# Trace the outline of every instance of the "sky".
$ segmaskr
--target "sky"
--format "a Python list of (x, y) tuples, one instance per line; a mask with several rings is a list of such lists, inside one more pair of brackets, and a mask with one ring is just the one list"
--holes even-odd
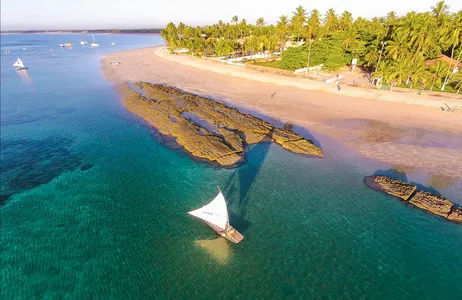
[[(14, 30), (99, 29), (112, 29), (161, 28), (171, 21), (176, 23), (181, 22), (192, 26), (210, 24), (222, 20), (228, 23), (234, 15), (253, 23), (260, 17), (264, 17), (267, 24), (275, 23), (280, 15), (291, 15), (295, 8), (301, 5), (308, 11), (316, 8), (323, 13), (330, 8), (334, 8), (338, 14), (346, 10), (350, 11), (355, 17), (362, 16), (368, 18), (385, 15), (392, 10), (401, 15), (413, 10), (420, 12), (429, 10), (437, 1), (433, 0), (388, 0), (384, 1), (362, 0), (331, 0), (315, 1), (285, 0), (281, 1), (271, 0), (235, 0), (231, 1), (209, 0), (165, 0), (161, 1), (149, 0), (1, 0), (1, 31)], [(451, 12), (462, 11), (462, 0), (445, 0)]]

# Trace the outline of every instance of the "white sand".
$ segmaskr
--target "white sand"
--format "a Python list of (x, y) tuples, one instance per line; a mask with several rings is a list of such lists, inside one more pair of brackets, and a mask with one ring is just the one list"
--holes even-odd
[[(110, 54), (103, 59), (103, 72), (107, 78), (117, 83), (129, 81), (144, 81), (169, 84), (190, 92), (208, 96), (256, 111), (283, 121), (303, 126), (308, 129), (334, 137), (348, 147), (366, 156), (390, 163), (396, 167), (412, 169), (419, 168), (427, 170), (436, 175), (462, 178), (462, 113), (452, 113), (442, 112), (439, 107), (445, 104), (462, 107), (462, 99), (432, 97), (348, 87), (344, 86), (340, 92), (336, 91), (335, 85), (255, 71), (188, 56), (170, 55), (164, 47), (155, 47)], [(110, 65), (110, 61), (120, 61), (121, 65)], [(275, 97), (270, 96), (276, 91)]]

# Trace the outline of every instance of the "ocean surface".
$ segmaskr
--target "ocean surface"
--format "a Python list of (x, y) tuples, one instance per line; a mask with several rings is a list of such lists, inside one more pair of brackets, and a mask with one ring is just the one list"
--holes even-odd
[[(462, 227), (404, 204), (396, 199), (368, 188), (363, 183), (364, 176), (375, 174), (390, 174), (416, 182), (462, 205), (461, 184), (414, 170), (407, 173), (392, 166), (365, 159), (345, 149), (329, 138), (298, 128), (299, 132), (313, 137), (326, 153), (325, 159), (318, 159), (293, 154), (274, 144), (260, 144), (249, 148), (246, 165), (233, 169), (219, 169), (194, 160), (180, 149), (167, 148), (153, 129), (124, 109), (116, 89), (102, 77), (100, 60), (104, 54), (163, 43), (158, 35), (95, 35), (101, 47), (94, 49), (78, 44), (82, 40), (92, 41), (90, 35), (1, 35), (1, 299), (8, 299), (326, 299), (462, 299)], [(202, 206), (217, 194), (217, 185), (221, 187), (229, 205), (231, 224), (246, 237), (237, 246), (216, 236), (210, 228), (188, 215), (188, 211)], [(18, 72), (11, 66), (19, 56), (30, 70)], [(60, 49), (58, 43), (74, 43), (73, 49)]]

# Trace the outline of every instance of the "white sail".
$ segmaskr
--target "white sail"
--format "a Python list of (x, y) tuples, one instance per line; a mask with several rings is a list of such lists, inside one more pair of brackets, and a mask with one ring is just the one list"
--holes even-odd
[(222, 229), (226, 229), (228, 222), (228, 212), (227, 208), (226, 201), (223, 195), (220, 190), (218, 195), (208, 204), (196, 210), (190, 211), (189, 214), (208, 222)]
[(25, 68), (24, 67), (24, 65), (20, 58), (16, 59), (18, 60), (12, 65), (15, 67)]

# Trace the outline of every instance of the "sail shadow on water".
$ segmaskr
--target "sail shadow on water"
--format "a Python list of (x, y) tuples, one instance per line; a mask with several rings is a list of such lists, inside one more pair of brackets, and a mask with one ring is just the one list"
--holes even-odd
[(250, 200), (249, 192), (258, 175), (272, 144), (271, 142), (265, 142), (251, 146), (246, 154), (247, 158), (247, 162), (243, 165), (235, 170), (230, 177), (224, 187), (224, 192), (229, 202), (229, 206), (233, 208), (232, 213), (230, 210), (230, 218), (239, 230), (244, 231), (250, 226), (250, 222), (245, 219), (247, 211), (247, 206)]

